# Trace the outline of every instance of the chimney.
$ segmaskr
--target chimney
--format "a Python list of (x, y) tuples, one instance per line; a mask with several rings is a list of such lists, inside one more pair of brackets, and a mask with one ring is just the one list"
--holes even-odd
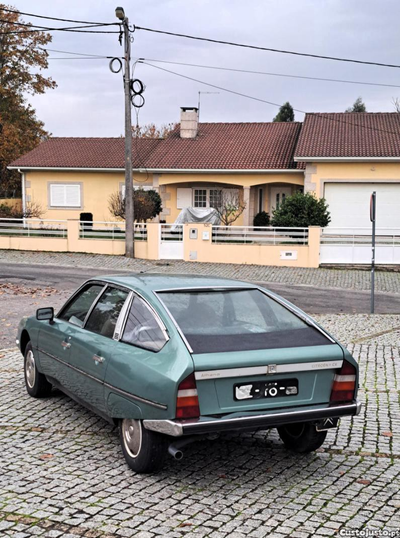
[(190, 138), (195, 139), (198, 133), (198, 108), (194, 107), (181, 107), (180, 132), (180, 138)]

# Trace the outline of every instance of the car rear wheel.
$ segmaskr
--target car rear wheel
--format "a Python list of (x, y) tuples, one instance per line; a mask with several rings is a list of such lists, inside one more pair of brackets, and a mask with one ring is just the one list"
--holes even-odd
[(26, 389), (29, 395), (36, 398), (43, 398), (49, 396), (52, 390), (52, 386), (43, 374), (38, 371), (35, 358), (33, 352), (31, 342), (26, 345), (24, 356), (24, 373)]
[(325, 440), (327, 433), (326, 431), (318, 432), (313, 424), (307, 423), (296, 423), (278, 427), (278, 433), (286, 448), (298, 453), (306, 453), (311, 452), (321, 447)]
[(159, 470), (162, 468), (167, 452), (167, 441), (166, 437), (144, 428), (141, 420), (129, 419), (124, 419), (120, 421), (120, 440), (123, 453), (127, 463), (132, 470), (138, 473), (151, 473)]

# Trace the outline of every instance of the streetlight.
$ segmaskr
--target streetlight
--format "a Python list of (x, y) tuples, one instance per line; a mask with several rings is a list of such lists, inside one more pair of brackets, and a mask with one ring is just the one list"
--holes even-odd
[(123, 8), (121, 7), (117, 7), (115, 11), (115, 13), (116, 17), (122, 21), (125, 19), (125, 13)]

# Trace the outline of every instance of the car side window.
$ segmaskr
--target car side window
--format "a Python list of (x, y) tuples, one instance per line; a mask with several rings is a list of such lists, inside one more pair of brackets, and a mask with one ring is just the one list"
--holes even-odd
[(115, 288), (108, 287), (99, 300), (91, 313), (85, 326), (85, 329), (98, 334), (111, 338), (113, 337), (116, 324), (122, 308), (129, 292)]
[(128, 315), (121, 341), (133, 345), (156, 352), (162, 349), (167, 341), (167, 337), (161, 328), (153, 313), (146, 303), (139, 296), (134, 296)]
[(93, 303), (97, 298), (104, 286), (100, 284), (91, 284), (84, 287), (61, 312), (58, 318), (74, 324), (80, 327), (82, 327), (87, 314)]

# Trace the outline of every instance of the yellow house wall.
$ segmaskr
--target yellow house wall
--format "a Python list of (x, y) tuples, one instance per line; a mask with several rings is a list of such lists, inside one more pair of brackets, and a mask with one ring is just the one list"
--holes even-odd
[(400, 163), (366, 162), (362, 163), (340, 162), (332, 162), (328, 163), (313, 163), (307, 165), (306, 178), (306, 190), (315, 192), (318, 197), (324, 197), (324, 187), (325, 183), (338, 182), (358, 182), (362, 183), (369, 182), (382, 182), (400, 182)]
[[(124, 172), (82, 172), (78, 171), (72, 172), (48, 171), (32, 171), (26, 173), (26, 182), (27, 186), (26, 191), (27, 199), (32, 201), (41, 205), (44, 210), (42, 218), (47, 219), (57, 219), (61, 220), (74, 219), (79, 219), (81, 212), (89, 212), (93, 214), (93, 220), (98, 221), (112, 221), (116, 219), (108, 211), (108, 201), (111, 194), (120, 191), (121, 186), (124, 182)], [(48, 192), (50, 183), (82, 183), (81, 198), (82, 208), (53, 208), (49, 207), (49, 194)], [(134, 176), (134, 184), (138, 186), (143, 185), (153, 185), (152, 175), (147, 176), (138, 174)]]

